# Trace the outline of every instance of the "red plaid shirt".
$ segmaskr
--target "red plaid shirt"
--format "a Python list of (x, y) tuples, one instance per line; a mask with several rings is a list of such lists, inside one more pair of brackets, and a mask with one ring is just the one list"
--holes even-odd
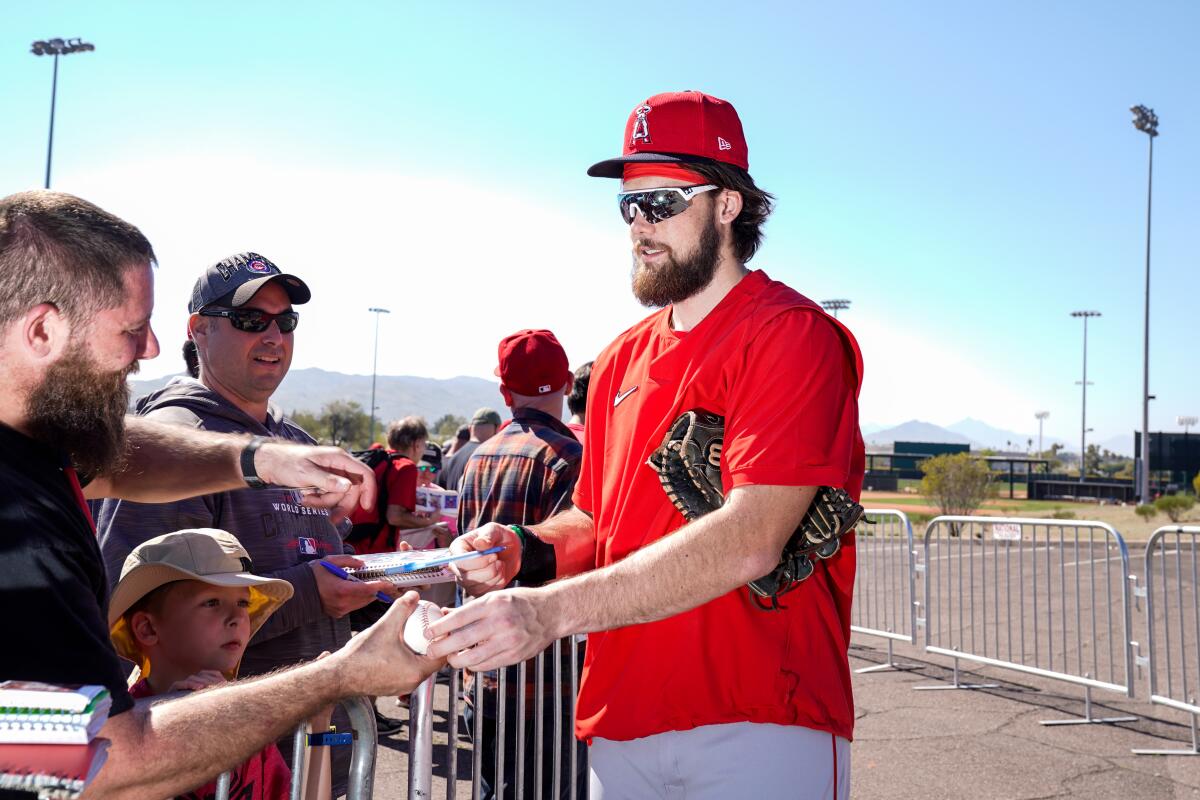
[(571, 497), (579, 472), (583, 447), (565, 424), (549, 414), (531, 408), (519, 408), (513, 410), (513, 419), (494, 436), (476, 449), (466, 466), (461, 493), (458, 519), (460, 531), (468, 531), (488, 523), (534, 525), (571, 506)]

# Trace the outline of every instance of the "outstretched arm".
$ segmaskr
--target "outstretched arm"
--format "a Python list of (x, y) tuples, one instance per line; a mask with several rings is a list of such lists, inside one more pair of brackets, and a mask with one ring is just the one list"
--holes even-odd
[[(184, 498), (245, 487), (239, 457), (251, 437), (214, 433), (154, 421), (135, 416), (126, 416), (127, 438), (124, 462), (111, 472), (95, 477), (84, 490), (89, 499), (113, 497), (148, 503), (168, 502)], [(304, 505), (332, 509), (334, 518), (346, 517), (356, 506), (371, 507), (376, 490), (373, 472), (340, 448), (306, 446), (271, 440), (261, 445), (254, 455), (255, 468), (260, 478), (271, 485), (317, 488), (303, 499)]]
[(415, 655), (401, 643), (402, 627), (417, 603), (416, 592), (409, 592), (377, 623), (334, 654), (295, 668), (206, 690), (175, 700), (141, 700), (132, 710), (109, 719), (100, 734), (112, 741), (110, 756), (84, 797), (158, 800), (188, 791), (243, 761), (321, 709), (349, 696), (403, 694), (411, 691), (445, 661)]
[(777, 565), (784, 546), (795, 530), (816, 493), (816, 487), (746, 486), (733, 489), (722, 507), (612, 565), (534, 589), (522, 588), (493, 592), (451, 612), (430, 626), (433, 636), (449, 635), (431, 645), (429, 655), (448, 656), (452, 665), (482, 671), (516, 663), (535, 655), (556, 639), (569, 634), (591, 632), (664, 619), (700, 605), (767, 574)]

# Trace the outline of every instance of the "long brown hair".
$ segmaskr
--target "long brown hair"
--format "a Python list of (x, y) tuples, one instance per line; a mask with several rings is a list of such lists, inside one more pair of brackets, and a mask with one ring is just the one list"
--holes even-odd
[(707, 181), (724, 189), (739, 192), (743, 201), (743, 209), (733, 223), (732, 229), (735, 254), (742, 263), (750, 262), (763, 240), (762, 228), (773, 209), (775, 197), (757, 186), (749, 173), (737, 167), (719, 162), (698, 162), (686, 164), (687, 168), (704, 176)]

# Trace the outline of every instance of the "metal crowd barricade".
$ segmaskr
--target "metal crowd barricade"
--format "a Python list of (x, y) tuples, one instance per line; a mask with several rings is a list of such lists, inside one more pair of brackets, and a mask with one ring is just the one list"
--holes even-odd
[(1197, 550), (1200, 545), (1200, 526), (1167, 526), (1154, 531), (1147, 544), (1145, 554), (1145, 588), (1148, 653), (1144, 661), (1149, 670), (1150, 702), (1176, 709), (1190, 714), (1191, 749), (1133, 749), (1134, 754), (1173, 755), (1200, 755), (1200, 734), (1198, 730), (1200, 679), (1200, 569)]
[(960, 689), (992, 687), (996, 684), (962, 684), (959, 678), (959, 659), (1080, 685), (1084, 688), (1085, 713), (1082, 718), (1042, 721), (1048, 725), (1133, 721), (1135, 717), (1094, 718), (1092, 711), (1091, 690), (1102, 689), (1134, 697), (1128, 550), (1119, 532), (1103, 522), (964, 516), (941, 516), (931, 521), (925, 533), (923, 550), (925, 651), (954, 659), (953, 685), (921, 686), (916, 689)]
[[(340, 703), (349, 716), (353, 746), (346, 800), (369, 800), (373, 793), (377, 740), (377, 731), (373, 703), (368, 699), (361, 696), (344, 700)], [(306, 721), (298, 727), (293, 735), (292, 776), (289, 800), (302, 800), (308, 771), (309, 737), (314, 733)], [(217, 800), (223, 800), (218, 793)]]
[[(470, 738), (458, 736), (458, 721), (463, 681), (461, 670), (451, 670), (444, 708), (447, 722), (445, 758), (435, 766), (433, 711), (438, 703), (437, 676), (430, 676), (409, 698), (409, 800), (425, 800), (435, 792), (449, 800), (456, 800), (458, 793), (458, 757), (470, 758), (469, 783), (471, 800), (482, 797), (483, 759), (487, 757), (483, 733), (485, 705), (495, 708), (493, 775), (498, 786), (492, 787), (497, 797), (506, 797), (506, 790), (518, 800), (550, 800), (586, 798), (590, 787), (580, 776), (586, 773), (586, 754), (574, 739), (575, 706), (584, 637), (571, 636), (557, 641), (529, 662), (496, 671), (496, 689), (485, 692), (481, 675), (475, 675), (470, 693), (474, 717)], [(514, 752), (508, 752), (506, 737), (510, 725), (515, 725)], [(506, 766), (511, 759), (513, 787), (505, 787)], [(526, 733), (532, 728), (532, 753), (526, 746)], [(553, 735), (549, 749), (540, 746), (549, 732)], [(525, 792), (526, 777), (531, 776), (531, 792)], [(548, 709), (551, 717), (549, 731), (544, 729)], [(532, 694), (532, 721), (527, 697)], [(510, 699), (510, 682), (517, 683)], [(547, 699), (547, 672), (551, 697)], [(548, 777), (549, 793), (543, 790)], [(570, 744), (564, 753), (564, 739)], [(564, 670), (564, 652), (568, 657)]]
[(866, 510), (864, 518), (855, 530), (856, 572), (851, 617), (851, 631), (884, 638), (887, 643), (887, 663), (858, 669), (856, 674), (892, 669), (911, 669), (912, 665), (897, 664), (894, 659), (894, 641), (900, 641), (915, 645), (917, 641), (917, 606), (915, 582), (913, 532), (911, 523), (904, 512), (892, 509)]

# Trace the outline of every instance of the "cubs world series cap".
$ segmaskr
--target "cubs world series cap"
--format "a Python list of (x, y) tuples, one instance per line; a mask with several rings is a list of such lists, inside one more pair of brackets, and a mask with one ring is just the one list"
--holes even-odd
[(234, 308), (244, 306), (265, 283), (274, 281), (284, 288), (293, 305), (307, 303), (311, 298), (311, 292), (305, 283), (294, 275), (283, 273), (273, 262), (255, 252), (243, 252), (228, 257), (207, 268), (194, 286), (188, 308), (189, 313), (195, 313), (206, 307), (214, 304)]
[(587, 174), (594, 177), (622, 178), (625, 164), (666, 163), (723, 162), (748, 171), (748, 150), (739, 116), (730, 102), (696, 91), (689, 91), (657, 94), (635, 106), (626, 123), (622, 156), (599, 162), (588, 169)]

